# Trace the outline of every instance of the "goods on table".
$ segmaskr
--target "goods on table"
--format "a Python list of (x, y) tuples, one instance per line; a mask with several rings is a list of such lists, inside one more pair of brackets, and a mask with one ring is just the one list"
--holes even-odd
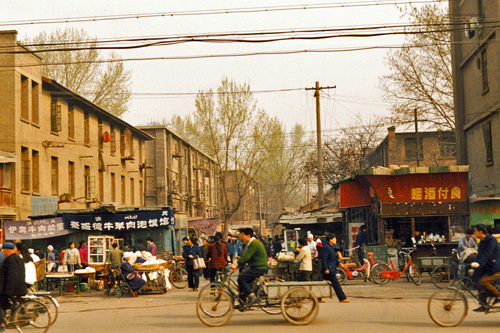
[(295, 258), (295, 256), (293, 252), (280, 252), (277, 257), (278, 261), (293, 261)]

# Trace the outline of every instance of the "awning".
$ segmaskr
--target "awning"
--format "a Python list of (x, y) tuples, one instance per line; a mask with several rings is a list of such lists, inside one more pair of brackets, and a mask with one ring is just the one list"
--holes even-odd
[(0, 151), (0, 163), (14, 163), (18, 162), (18, 159), (15, 154), (7, 152)]
[(500, 201), (500, 197), (484, 197), (472, 196), (468, 198), (471, 204), (472, 203), (480, 201)]
[(333, 213), (313, 214), (309, 213), (292, 215), (283, 215), (278, 223), (283, 224), (289, 224), (293, 225), (306, 224), (320, 224), (329, 223), (342, 222), (342, 213), (338, 212)]
[(208, 235), (215, 235), (219, 221), (218, 219), (198, 219), (200, 220), (196, 220), (188, 221), (189, 228), (193, 228), (197, 230)]

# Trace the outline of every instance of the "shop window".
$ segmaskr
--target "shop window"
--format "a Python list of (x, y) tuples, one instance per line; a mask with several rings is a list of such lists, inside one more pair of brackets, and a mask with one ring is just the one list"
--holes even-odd
[(70, 194), (74, 197), (76, 196), (75, 193), (75, 163), (71, 161), (69, 161), (68, 164), (68, 190)]
[(491, 120), (487, 121), (482, 124), (484, 139), (486, 155), (486, 165), (488, 166), (493, 165), (494, 161), (493, 160), (492, 136), (491, 127)]
[(461, 237), (465, 235), (465, 233), (467, 225), (466, 217), (464, 216), (451, 216), (450, 219), (451, 237), (451, 241), (454, 242), (458, 242)]
[[(408, 160), (416, 160), (417, 158), (417, 146), (416, 142), (417, 142), (416, 138), (405, 138), (404, 142), (405, 148), (405, 159)], [(423, 139), (419, 137), (419, 147), (418, 151), (419, 155), (419, 159), (423, 159)]]
[(68, 103), (68, 138), (73, 139), (74, 139), (74, 104), (72, 103)]
[(482, 84), (483, 94), (489, 91), (488, 75), (487, 64), (487, 49), (485, 48), (481, 51), (480, 56), (480, 66), (481, 70)]
[(33, 149), (32, 154), (32, 189), (34, 193), (40, 193), (39, 163), (39, 152)]
[(90, 116), (88, 111), (85, 111), (84, 114), (84, 144), (86, 145), (90, 145)]
[(439, 143), (440, 157), (443, 158), (455, 158), (456, 154), (456, 139), (453, 135), (452, 137), (440, 137), (439, 139)]
[(21, 74), (21, 119), (26, 120), (24, 121), (29, 121), (29, 79)]
[(30, 191), (30, 162), (29, 149), (25, 147), (21, 147), (21, 189), (24, 191)]
[(51, 101), (51, 132), (56, 133), (61, 131), (61, 106), (58, 102), (58, 98), (52, 98)]
[(58, 195), (58, 184), (58, 158), (56, 157), (51, 157), (51, 181), (52, 195)]
[(32, 115), (32, 123), (35, 124), (39, 124), (39, 84), (36, 82), (32, 81), (31, 89)]

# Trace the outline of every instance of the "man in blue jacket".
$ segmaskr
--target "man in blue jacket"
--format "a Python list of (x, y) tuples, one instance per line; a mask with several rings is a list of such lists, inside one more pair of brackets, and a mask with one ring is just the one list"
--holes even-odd
[(361, 265), (363, 265), (364, 251), (364, 250), (363, 246), (367, 244), (367, 239), (366, 226), (362, 225), (360, 228), (361, 231), (358, 234), (355, 241), (355, 247), (359, 246), (358, 251), (358, 258), (360, 262)]
[(337, 241), (335, 234), (327, 234), (326, 236), (327, 244), (323, 246), (323, 250), (320, 253), (320, 259), (322, 264), (322, 268), (324, 275), (324, 279), (330, 281), (335, 292), (338, 298), (341, 303), (346, 303), (350, 302), (345, 295), (339, 282), (336, 276), (336, 268), (339, 262), (339, 261), (336, 249), (334, 247)]
[[(474, 276), (475, 281), (479, 280), (480, 288), (479, 299), (485, 304), (488, 296), (492, 296), (496, 298), (494, 304), (500, 301), (500, 292), (494, 287), (492, 283), (500, 278), (500, 248), (497, 239), (488, 233), (487, 227), (483, 224), (474, 226), (474, 234), (480, 241), (478, 248), (478, 254), (475, 260), (471, 265), (475, 269)], [(481, 306), (473, 311), (479, 312), (486, 311), (485, 307)]]

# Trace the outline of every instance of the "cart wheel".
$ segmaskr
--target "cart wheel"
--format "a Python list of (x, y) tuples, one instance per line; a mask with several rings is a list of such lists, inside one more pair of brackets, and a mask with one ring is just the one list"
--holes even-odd
[(337, 271), (336, 276), (339, 283), (342, 284), (347, 280), (347, 274), (344, 268), (340, 267), (337, 267)]
[(432, 320), (437, 324), (444, 327), (451, 327), (456, 326), (461, 323), (467, 314), (468, 308), (467, 300), (462, 292), (456, 289), (441, 289), (433, 294), (429, 300), (428, 305), (428, 313)]
[(222, 326), (228, 322), (232, 315), (234, 308), (232, 298), (226, 293), (219, 290), (209, 290), (198, 298), (196, 309), (197, 315), (201, 322), (210, 327), (215, 327)]
[(176, 267), (174, 268), (173, 268), (169, 275), (169, 279), (171, 283), (175, 288), (180, 289), (186, 288), (188, 284), (187, 277), (187, 271), (184, 269), (180, 267)]
[(315, 295), (309, 290), (302, 288), (295, 288), (288, 291), (283, 297), (281, 301), (281, 310), (285, 319), (292, 324), (297, 325), (306, 325), (312, 322), (317, 316), (319, 309), (319, 302)]

